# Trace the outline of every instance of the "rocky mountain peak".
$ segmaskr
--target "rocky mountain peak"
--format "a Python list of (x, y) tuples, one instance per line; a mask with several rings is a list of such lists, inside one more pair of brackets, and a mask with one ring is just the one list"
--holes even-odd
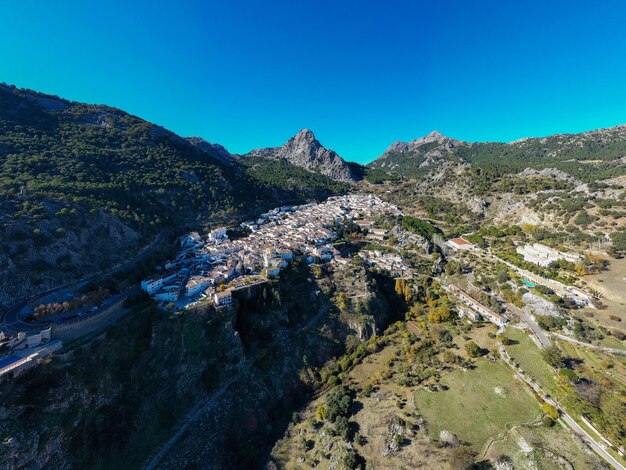
[(427, 135), (408, 142), (397, 141), (393, 142), (383, 155), (383, 157), (386, 155), (398, 153), (408, 153), (418, 151), (421, 146), (434, 143), (441, 144), (445, 144), (444, 147), (452, 148), (459, 141), (446, 137), (438, 131), (434, 130)]
[(438, 131), (436, 130), (434, 130), (427, 134), (426, 138), (434, 139), (438, 139), (446, 137)]
[(306, 128), (301, 130), (291, 139), (298, 140), (315, 141), (316, 139), (314, 133), (309, 129)]
[(337, 153), (324, 147), (316, 138), (314, 134), (311, 130), (304, 128), (280, 147), (269, 148), (253, 150), (247, 155), (284, 159), (295, 165), (311, 171), (316, 171), (329, 177), (337, 181), (348, 182), (352, 182), (357, 179), (348, 163), (343, 160)]

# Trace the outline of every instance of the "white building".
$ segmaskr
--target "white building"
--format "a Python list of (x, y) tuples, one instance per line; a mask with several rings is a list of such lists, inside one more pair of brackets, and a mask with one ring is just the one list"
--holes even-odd
[(187, 296), (193, 296), (203, 291), (207, 288), (212, 284), (212, 280), (209, 276), (196, 275), (192, 275), (188, 280), (185, 286), (185, 291)]
[(142, 290), (146, 291), (149, 295), (153, 295), (156, 292), (166, 283), (172, 280), (177, 276), (177, 272), (170, 272), (172, 273), (159, 274), (151, 277), (142, 281), (141, 284)]
[(473, 319), (477, 319), (474, 315), (470, 314), (471, 310), (474, 310), (487, 320), (495, 324), (500, 327), (504, 326), (504, 324), (508, 322), (508, 319), (500, 315), (490, 308), (479, 302), (460, 288), (454, 285), (450, 285), (450, 291), (454, 294), (471, 309), (464, 312)]
[(456, 250), (470, 250), (472, 249), (476, 246), (463, 238), (450, 238), (446, 243), (452, 248)]
[(160, 289), (154, 293), (153, 298), (160, 301), (173, 302), (177, 301), (181, 293), (184, 289), (187, 280), (188, 270), (182, 269), (174, 276), (170, 278), (167, 282), (163, 283)]
[(219, 306), (230, 305), (232, 302), (232, 294), (230, 290), (225, 290), (227, 291), (220, 292), (216, 292), (214, 295), (214, 299), (215, 305)]
[(355, 220), (354, 223), (360, 227), (362, 229), (366, 229), (371, 227), (374, 223), (374, 221), (373, 220), (365, 219), (358, 219), (360, 220)]
[(367, 238), (370, 239), (380, 240), (383, 241), (387, 232), (385, 229), (380, 229), (370, 228), (368, 231)]
[(154, 295), (154, 299), (160, 301), (170, 302), (174, 302), (178, 300), (180, 293), (180, 289), (171, 285), (170, 287), (166, 287), (162, 289)]
[(26, 337), (25, 348), (33, 348), (49, 342), (51, 341), (51, 326), (49, 329), (43, 330), (38, 333), (28, 333)]
[(38, 364), (44, 358), (62, 349), (62, 342), (59, 340), (54, 340), (43, 346), (33, 349), (26, 349), (9, 356), (0, 359), (0, 381), (12, 377), (14, 378), (20, 375), (25, 371)]
[(294, 255), (292, 251), (287, 249), (280, 249), (278, 250), (277, 251), (277, 256), (286, 261), (290, 261), (294, 259)]
[(573, 253), (565, 253), (544, 245), (537, 243), (532, 245), (517, 246), (516, 251), (523, 256), (525, 261), (533, 263), (542, 266), (547, 266), (553, 262), (563, 259), (569, 262), (576, 263), (583, 257), (581, 255)]
[(210, 231), (209, 235), (209, 239), (210, 241), (214, 241), (221, 240), (227, 238), (227, 228), (225, 227), (220, 227)]
[(181, 236), (179, 240), (182, 248), (186, 248), (202, 244), (202, 240), (200, 236), (197, 232), (191, 232)]

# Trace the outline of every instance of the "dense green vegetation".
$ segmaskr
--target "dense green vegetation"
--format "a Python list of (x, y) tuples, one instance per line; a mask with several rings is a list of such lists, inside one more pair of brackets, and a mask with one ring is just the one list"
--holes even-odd
[(619, 231), (611, 234), (612, 248), (613, 253), (615, 256), (622, 257), (626, 254), (626, 229), (623, 229)]
[(298, 167), (284, 160), (271, 159), (262, 157), (245, 157), (242, 161), (243, 166), (247, 169), (247, 174), (259, 182), (263, 186), (270, 188), (279, 188), (289, 190), (311, 191), (327, 195), (347, 192), (350, 187), (348, 184), (335, 181), (324, 175)]
[(0, 85), (0, 197), (13, 198), (19, 195), (30, 198), (33, 207), (25, 207), (31, 214), (36, 210), (44, 214), (37, 202), (47, 197), (64, 205), (78, 204), (91, 208), (102, 208), (117, 216), (142, 233), (154, 232), (174, 224), (189, 222), (201, 217), (227, 215), (250, 210), (286, 199), (290, 200), (345, 191), (348, 187), (319, 174), (306, 171), (288, 163), (261, 159), (247, 160), (242, 167), (236, 161), (226, 162), (211, 150), (201, 150), (186, 140), (157, 126), (114, 108), (69, 102), (58, 98)]
[(429, 240), (431, 239), (433, 235), (437, 233), (442, 233), (439, 229), (428, 222), (421, 219), (409, 216), (402, 217), (402, 225), (405, 229), (417, 234)]
[(113, 108), (73, 103), (25, 91), (1, 87), (0, 95), (0, 195), (13, 196), (21, 192), (37, 197), (48, 196), (56, 200), (103, 208), (146, 232), (193, 217), (193, 213), (221, 213), (240, 209), (245, 201), (249, 201), (254, 193), (245, 189), (255, 183), (233, 168), (220, 164), (208, 154), (197, 149), (186, 141), (152, 124)]
[[(506, 174), (517, 173), (527, 168), (543, 169), (548, 168), (556, 168), (584, 181), (590, 182), (599, 179), (604, 179), (626, 174), (626, 167), (618, 160), (626, 154), (626, 141), (618, 129), (609, 129), (600, 137), (594, 134), (572, 135), (559, 135), (538, 139), (529, 139), (512, 143), (469, 143), (446, 139), (443, 143), (433, 142), (426, 143), (409, 152), (398, 152), (386, 154), (385, 159), (372, 162), (369, 166), (379, 169), (382, 162), (386, 164), (385, 168), (394, 168), (390, 172), (396, 175), (415, 178), (423, 176), (431, 170), (431, 166), (421, 166), (429, 156), (433, 158), (438, 150), (445, 161), (465, 161), (491, 173)], [(511, 189), (515, 192), (523, 193), (546, 185), (546, 180), (527, 185), (514, 185)], [(547, 186), (562, 186), (567, 183), (553, 181)]]

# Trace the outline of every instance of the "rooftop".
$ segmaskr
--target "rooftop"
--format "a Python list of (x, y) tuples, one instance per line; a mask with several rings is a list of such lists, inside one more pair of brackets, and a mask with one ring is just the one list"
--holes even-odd
[(449, 239), (449, 242), (452, 242), (458, 245), (473, 245), (472, 243), (462, 238), (455, 238), (457, 237)]

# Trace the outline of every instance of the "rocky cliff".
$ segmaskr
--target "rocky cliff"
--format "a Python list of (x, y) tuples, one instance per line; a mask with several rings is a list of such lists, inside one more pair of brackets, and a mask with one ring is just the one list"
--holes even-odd
[(311, 171), (315, 171), (327, 176), (337, 181), (346, 182), (352, 182), (357, 180), (357, 176), (349, 164), (345, 161), (335, 152), (322, 146), (309, 129), (303, 129), (290, 139), (286, 143), (280, 147), (257, 149), (248, 153), (247, 156), (257, 156), (273, 158), (284, 159), (295, 165)]
[(174, 434), (184, 417), (193, 416), (193, 424), (156, 460), (157, 468), (260, 468), (276, 439), (282, 435), (295, 409), (299, 408), (321, 382), (320, 371), (329, 360), (355, 348), (401, 315), (391, 310), (379, 279), (362, 267), (349, 265), (336, 267), (291, 266), (280, 281), (258, 287), (253, 294), (237, 293), (231, 309), (204, 307), (169, 316), (157, 311), (151, 301), (138, 302), (123, 320), (89, 345), (54, 358), (52, 363), (34, 369), (15, 382), (0, 385), (0, 433), (6, 438), (0, 452), (0, 467), (9, 469), (46, 467), (61, 468), (139, 468)]
[[(79, 279), (99, 273), (129, 259), (128, 253), (137, 253), (142, 245), (141, 235), (117, 217), (103, 210), (89, 210), (77, 204), (69, 206), (56, 200), (47, 198), (36, 203), (26, 195), (11, 201), (0, 201), (0, 210), (11, 223), (0, 225), (0, 298), (0, 306), (8, 307), (17, 301)], [(20, 216), (15, 215), (16, 210), (21, 212)]]

